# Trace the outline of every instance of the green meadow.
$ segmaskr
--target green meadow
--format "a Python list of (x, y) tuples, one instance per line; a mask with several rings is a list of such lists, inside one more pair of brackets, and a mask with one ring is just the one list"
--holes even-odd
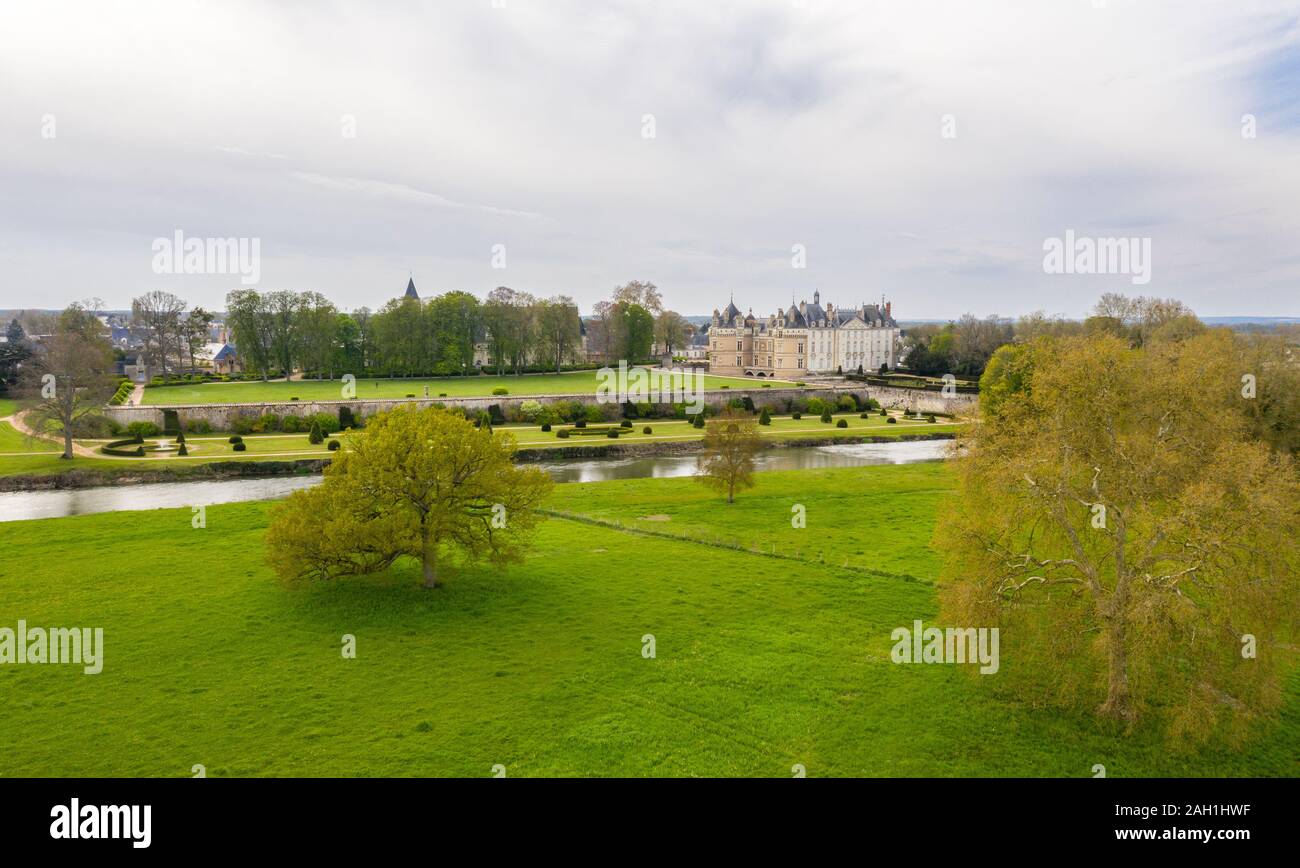
[[(468, 397), (491, 396), (495, 389), (505, 389), (509, 396), (576, 394), (594, 394), (599, 381), (595, 370), (553, 374), (538, 374), (407, 379), (380, 378), (356, 380), (355, 399), (399, 399), (410, 396), (424, 398), (426, 386), (430, 397)], [(224, 403), (286, 402), (295, 397), (302, 401), (335, 401), (343, 399), (341, 380), (253, 381), (247, 380), (189, 385), (147, 386), (142, 403), (161, 405)], [(710, 390), (729, 388), (761, 388), (761, 382), (754, 379), (704, 375), (704, 388)], [(681, 377), (664, 375), (659, 384), (666, 389), (677, 384)], [(794, 382), (770, 380), (771, 388), (794, 387)]]
[[(1300, 746), (1300, 682), (1292, 676), (1283, 713), (1240, 751), (1213, 742), (1191, 752), (1170, 752), (1151, 726), (1126, 735), (1090, 716), (1019, 704), (969, 667), (892, 664), (890, 630), (937, 614), (932, 580), (939, 564), (930, 542), (936, 507), (952, 493), (950, 473), (941, 463), (758, 474), (758, 485), (730, 507), (690, 478), (559, 485), (547, 508), (575, 516), (544, 521), (527, 561), (504, 570), (473, 568), (455, 574), (438, 592), (419, 589), (415, 564), (400, 564), (385, 574), (295, 590), (281, 588), (262, 561), (266, 503), (209, 506), (204, 529), (191, 528), (191, 510), (122, 513), (0, 524), (0, 543), (13, 555), (0, 562), (0, 625), (103, 627), (105, 646), (103, 673), (89, 676), (73, 665), (0, 665), (0, 775), (187, 776), (201, 763), (209, 776), (442, 775), (485, 777), (500, 763), (510, 775), (789, 776), (797, 763), (811, 776), (1005, 775), (1087, 777), (1099, 762), (1110, 776), (1296, 775)], [(794, 504), (806, 507), (807, 528), (789, 525)], [(356, 637), (356, 660), (340, 654), (344, 634)], [(654, 636), (655, 657), (642, 656), (646, 636)]]

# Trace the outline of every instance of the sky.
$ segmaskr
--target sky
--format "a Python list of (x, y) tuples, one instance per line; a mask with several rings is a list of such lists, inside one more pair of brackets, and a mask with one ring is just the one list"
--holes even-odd
[[(670, 309), (705, 315), (729, 302), (763, 315), (820, 291), (822, 301), (848, 306), (888, 298), (898, 319), (1049, 313), (1083, 317), (1103, 291), (1181, 298), (1201, 315), (1300, 316), (1300, 2), (1108, 0), (650, 2), (526, 0), (200, 2), (2, 2), (0, 6), (0, 308), (60, 306), (92, 297), (115, 309), (156, 288), (218, 311), (232, 288), (319, 290), (342, 308), (379, 307), (414, 279), (421, 295), (508, 286), (542, 296), (571, 295), (585, 312), (621, 282), (654, 281)], [(258, 247), (257, 270), (203, 261), (204, 273), (180, 273), (159, 258), (181, 239), (241, 239)], [(1071, 239), (1134, 239), (1134, 256), (1149, 247), (1148, 268), (1075, 259), (1067, 273), (1047, 273), (1045, 245)]]

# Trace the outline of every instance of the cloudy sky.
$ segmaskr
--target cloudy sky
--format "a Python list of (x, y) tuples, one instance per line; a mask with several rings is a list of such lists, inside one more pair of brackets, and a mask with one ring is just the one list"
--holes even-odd
[[(680, 312), (702, 315), (734, 298), (762, 314), (820, 288), (823, 301), (852, 304), (889, 297), (900, 319), (1047, 311), (1082, 316), (1102, 291), (1178, 296), (1203, 315), (1300, 315), (1300, 6), (1296, 3), (1045, 0), (936, 1), (756, 0), (749, 2), (446, 0), (439, 2), (44, 2), (0, 5), (0, 307), (52, 307), (95, 296), (118, 308), (143, 291), (160, 288), (218, 310), (239, 274), (155, 274), (155, 238), (258, 238), (261, 289), (320, 290), (342, 307), (381, 306), (414, 276), (422, 295), (462, 288), (482, 295), (495, 286), (576, 297), (585, 312), (619, 282), (650, 279)], [(1130, 275), (1044, 274), (1044, 240), (1065, 234), (1151, 239), (1151, 282), (1135, 286)]]

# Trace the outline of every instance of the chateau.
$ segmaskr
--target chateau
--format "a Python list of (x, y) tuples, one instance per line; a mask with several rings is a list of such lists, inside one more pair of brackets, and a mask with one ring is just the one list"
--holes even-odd
[(724, 375), (788, 378), (817, 373), (876, 371), (883, 365), (896, 368), (900, 330), (891, 313), (892, 302), (849, 308), (836, 308), (829, 302), (824, 308), (820, 305), (819, 292), (814, 292), (812, 304), (801, 302), (764, 319), (756, 318), (751, 311), (745, 316), (731, 301), (723, 312), (714, 309), (709, 334), (709, 372)]

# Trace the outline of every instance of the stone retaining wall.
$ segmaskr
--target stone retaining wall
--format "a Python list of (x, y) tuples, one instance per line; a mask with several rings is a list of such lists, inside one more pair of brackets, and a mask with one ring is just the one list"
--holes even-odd
[[(594, 392), (578, 394), (351, 400), (178, 405), (108, 406), (104, 414), (123, 427), (135, 421), (149, 421), (163, 428), (165, 410), (175, 410), (183, 421), (206, 420), (216, 431), (230, 430), (234, 419), (241, 416), (256, 417), (266, 414), (306, 416), (324, 412), (336, 415), (341, 407), (350, 407), (355, 417), (364, 418), (411, 402), (422, 408), (437, 405), (481, 411), (496, 403), (506, 412), (517, 409), (522, 402), (531, 400), (546, 404), (562, 400), (591, 404), (598, 403)], [(833, 398), (840, 394), (854, 393), (874, 398), (887, 408), (958, 414), (973, 411), (976, 401), (975, 396), (959, 395), (948, 398), (934, 392), (844, 383), (831, 386), (810, 386), (802, 388), (761, 388), (710, 390), (705, 392), (705, 402), (715, 408), (734, 397), (750, 396), (756, 405), (773, 404), (783, 413), (786, 400), (814, 397)]]

